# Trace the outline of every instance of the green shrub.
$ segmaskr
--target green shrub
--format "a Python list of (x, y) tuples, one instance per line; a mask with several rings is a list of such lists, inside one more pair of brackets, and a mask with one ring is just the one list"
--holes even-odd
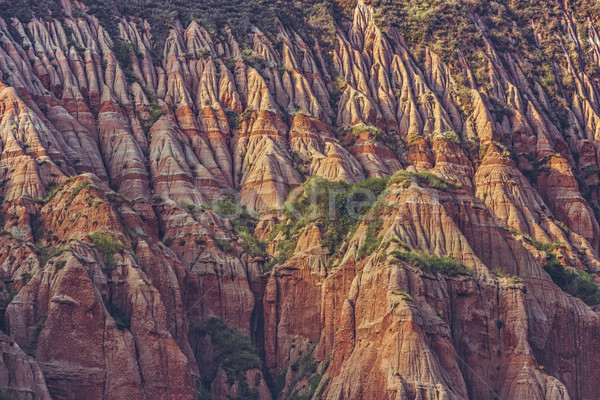
[(40, 264), (42, 268), (45, 266), (50, 259), (59, 255), (66, 251), (72, 250), (71, 248), (66, 246), (57, 247), (53, 247), (45, 246), (38, 244), (38, 248), (40, 249), (41, 255)]
[[(224, 111), (227, 118), (230, 129), (239, 129), (240, 127), (239, 122), (239, 118), (240, 116), (232, 110), (227, 109)], [(230, 68), (228, 69), (234, 69), (232, 68), (234, 67)], [(244, 157), (241, 158), (244, 159)]]
[(87, 188), (91, 186), (91, 181), (87, 179), (77, 184), (72, 190), (66, 202), (66, 206), (70, 205), (77, 195), (85, 188)]
[(538, 250), (546, 252), (557, 249), (566, 248), (565, 244), (557, 241), (549, 243), (543, 243), (535, 240), (528, 235), (524, 234), (522, 234), (523, 238)]
[(117, 36), (118, 37), (113, 37), (113, 52), (127, 79), (131, 82), (137, 81), (132, 69), (132, 63), (131, 59), (135, 54), (135, 49), (133, 43), (126, 42), (121, 39)]
[[(267, 257), (266, 250), (267, 244), (263, 241), (256, 238), (253, 235), (256, 223), (256, 219), (248, 213), (246, 209), (240, 205), (228, 199), (224, 199), (219, 202), (212, 208), (223, 217), (229, 219), (233, 227), (233, 231), (243, 240), (240, 243), (244, 250), (253, 256)], [(219, 246), (224, 251), (230, 252), (234, 249), (229, 245), (220, 242)]]
[(438, 139), (437, 140), (441, 139), (446, 140), (452, 142), (456, 144), (460, 144), (461, 142), (459, 137), (457, 133), (452, 130), (434, 135), (434, 139)]
[[(301, 389), (294, 389), (287, 399), (293, 400), (309, 400), (313, 397), (322, 378), (322, 373), (319, 373), (319, 361), (314, 359), (312, 355), (314, 349), (313, 345), (307, 352), (305, 356), (291, 365), (290, 369), (295, 372), (294, 378), (290, 387), (293, 388), (301, 381), (305, 379), (308, 381), (308, 386), (302, 386)], [(327, 368), (321, 368), (324, 370)]]
[(255, 110), (250, 106), (244, 110), (236, 119), (234, 125), (238, 128), (245, 122), (249, 122)]
[(251, 234), (247, 232), (241, 232), (240, 236), (243, 240), (241, 244), (244, 249), (252, 256), (257, 257), (267, 257), (266, 249), (267, 245), (266, 243), (256, 238)]
[(152, 92), (148, 90), (146, 86), (139, 83), (150, 102), (150, 118), (146, 119), (140, 118), (141, 125), (143, 130), (147, 136), (151, 128), (160, 118), (164, 114), (156, 96)]
[(191, 212), (193, 212), (201, 209), (200, 208), (200, 207), (193, 203), (185, 201), (182, 201), (178, 203), (183, 207), (187, 209)]
[(491, 272), (495, 275), (500, 278), (504, 278), (508, 279), (509, 282), (513, 284), (521, 283), (522, 282), (522, 278), (516, 275), (511, 275), (506, 273), (499, 267), (497, 267)]
[(440, 257), (421, 250), (411, 250), (407, 251), (401, 250), (395, 250), (390, 253), (397, 261), (401, 260), (415, 265), (422, 269), (435, 273), (439, 272), (440, 273), (450, 275), (471, 275), (470, 271), (463, 266), (458, 260), (448, 256)]
[(392, 290), (392, 294), (401, 296), (405, 301), (414, 301), (412, 297), (408, 293), (404, 291), (400, 291)]
[[(388, 178), (370, 178), (358, 183), (350, 185), (344, 182), (333, 182), (323, 178), (312, 178), (303, 185), (304, 193), (298, 198), (285, 203), (286, 215), (291, 222), (278, 225), (270, 236), (269, 241), (282, 231), (286, 239), (278, 243), (279, 256), (275, 262), (285, 262), (293, 253), (299, 236), (310, 223), (314, 222), (322, 230), (322, 246), (329, 250), (330, 254), (335, 254), (344, 240), (357, 228), (361, 220), (373, 207), (377, 199), (384, 191), (387, 186)], [(363, 250), (364, 254), (372, 250), (374, 243), (370, 242)], [(374, 209), (373, 218), (377, 219), (377, 213), (383, 212), (382, 208)]]
[(570, 230), (566, 224), (564, 222), (560, 221), (555, 221), (556, 225), (568, 236), (570, 235)]
[(381, 239), (376, 237), (371, 236), (367, 236), (362, 246), (358, 249), (357, 254), (357, 259), (360, 260), (372, 254), (379, 247), (381, 243)]
[(370, 222), (368, 226), (366, 233), (366, 237), (364, 242), (358, 250), (357, 253), (357, 259), (360, 260), (367, 256), (370, 256), (374, 251), (378, 249), (381, 243), (381, 238), (379, 238), (379, 232), (381, 229), (383, 224), (380, 218)]
[(241, 53), (242, 58), (245, 63), (258, 70), (263, 70), (266, 66), (265, 60), (263, 56), (250, 49), (244, 49)]
[(425, 185), (429, 187), (443, 191), (446, 191), (450, 188), (458, 189), (463, 187), (461, 184), (447, 181), (440, 177), (429, 171), (424, 171), (415, 173), (407, 171), (400, 171), (393, 176), (391, 181), (392, 183), (405, 182), (409, 180), (416, 182), (420, 185)]
[(355, 136), (359, 136), (361, 133), (365, 132), (369, 132), (375, 140), (377, 138), (381, 135), (381, 130), (378, 128), (374, 126), (365, 124), (360, 124), (355, 126), (354, 126), (352, 130), (352, 134)]
[(46, 193), (46, 197), (42, 199), (41, 198), (36, 200), (36, 202), (43, 204), (45, 204), (49, 202), (63, 187), (63, 185), (58, 185), (54, 182), (50, 182), (49, 185), (48, 189)]
[[(68, 183), (73, 181), (80, 176), (73, 176), (61, 184), (57, 184), (54, 182), (49, 183), (45, 198), (40, 198), (36, 199), (36, 203), (45, 204), (52, 200), (64, 187)], [(79, 193), (83, 189), (91, 186), (91, 180), (85, 179), (72, 189), (69, 197), (66, 202), (66, 205), (70, 205), (74, 199)]]
[(567, 269), (562, 266), (554, 253), (549, 252), (544, 268), (556, 285), (560, 287), (564, 291), (582, 300), (591, 307), (600, 303), (600, 286), (594, 282), (591, 275), (585, 272)]
[(246, 371), (253, 369), (262, 369), (262, 364), (256, 350), (249, 337), (231, 328), (217, 318), (212, 318), (202, 325), (196, 326), (193, 330), (194, 334), (200, 337), (209, 336), (216, 353), (215, 362), (219, 365), (227, 372), (228, 376), (232, 376), (236, 378), (240, 384), (241, 393), (238, 394), (238, 398), (253, 398), (243, 396), (250, 396), (251, 394), (246, 381)]
[(97, 249), (102, 255), (104, 260), (105, 265), (109, 270), (115, 267), (116, 262), (114, 258), (114, 253), (121, 252), (124, 248), (123, 243), (119, 240), (107, 234), (100, 232), (96, 232), (87, 236), (92, 242)]
[(230, 241), (216, 238), (214, 239), (217, 245), (222, 252), (229, 253), (233, 251), (233, 247)]

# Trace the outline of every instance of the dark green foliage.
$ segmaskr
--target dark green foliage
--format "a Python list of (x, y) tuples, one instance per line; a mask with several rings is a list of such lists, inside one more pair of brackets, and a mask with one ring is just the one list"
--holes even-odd
[[(72, 176), (64, 182), (60, 184), (53, 182), (49, 182), (47, 190), (46, 197), (42, 199), (40, 198), (36, 199), (36, 202), (40, 204), (45, 204), (52, 200), (62, 189), (64, 189), (65, 185), (77, 179), (80, 176)], [(69, 197), (67, 200), (66, 205), (70, 205), (74, 199), (79, 193), (83, 189), (91, 186), (91, 181), (87, 179), (78, 184), (75, 188), (73, 188)]]
[(50, 182), (47, 190), (46, 197), (42, 199), (40, 198), (35, 201), (41, 204), (45, 204), (49, 202), (63, 187), (63, 185), (58, 185), (54, 182)]
[[(489, 0), (450, 1), (446, 0), (416, 0), (410, 1), (388, 0), (373, 0), (372, 4), (376, 7), (375, 20), (384, 32), (390, 33), (393, 28), (397, 28), (406, 41), (417, 62), (424, 62), (424, 47), (429, 47), (457, 71), (459, 55), (464, 57), (474, 73), (476, 82), (487, 91), (491, 88), (486, 66), (484, 34), (498, 53), (509, 52), (516, 57), (532, 89), (535, 81), (541, 85), (549, 98), (550, 106), (544, 109), (550, 119), (558, 128), (567, 129), (570, 124), (563, 89), (574, 90), (572, 81), (561, 83), (563, 80), (554, 67), (564, 58), (563, 49), (570, 53), (577, 71), (585, 71), (596, 83), (600, 78), (599, 70), (589, 56), (590, 52), (585, 50), (589, 44), (587, 40), (587, 19), (600, 13), (600, 4), (593, 0), (583, 0), (569, 3), (569, 8), (577, 22), (581, 46), (570, 38), (571, 33), (563, 29), (560, 22), (562, 10), (557, 2), (540, 0), (515, 0), (511, 1)], [(491, 110), (499, 121), (512, 114), (512, 110), (490, 97)], [(463, 110), (467, 115), (473, 111), (463, 101)], [(481, 22), (486, 28), (478, 29), (475, 21)], [(541, 47), (537, 45), (536, 36), (541, 42)]]
[(245, 122), (249, 122), (255, 110), (251, 107), (249, 107), (244, 110), (242, 114), (239, 115), (235, 121), (234, 125), (237, 129), (238, 128)]
[(567, 269), (562, 266), (554, 253), (548, 251), (548, 257), (544, 268), (556, 285), (566, 292), (581, 299), (590, 306), (600, 304), (600, 286), (595, 283), (589, 273)]
[[(308, 351), (307, 355), (290, 366), (290, 369), (295, 372), (294, 380), (291, 386), (292, 388), (303, 379), (308, 379), (309, 386), (300, 392), (294, 389), (287, 399), (292, 400), (310, 400), (313, 396), (322, 378), (322, 373), (318, 373), (319, 362), (313, 358), (312, 353), (314, 346)], [(324, 371), (327, 368), (323, 368)]]
[(266, 67), (266, 63), (264, 57), (252, 50), (248, 49), (244, 49), (241, 53), (242, 58), (246, 64), (260, 71)]
[(214, 239), (217, 245), (222, 252), (229, 253), (233, 251), (233, 247), (230, 241), (216, 238)]
[(35, 354), (40, 333), (44, 329), (47, 316), (43, 315), (37, 318), (35, 325), (31, 329), (30, 336), (28, 340), (21, 348), (30, 356), (34, 356)]
[(275, 395), (280, 394), (283, 390), (285, 386), (286, 377), (288, 368), (284, 368), (280, 373), (276, 375), (271, 373), (267, 370), (265, 370), (265, 380), (272, 393)]
[(371, 136), (375, 139), (381, 135), (381, 130), (378, 128), (374, 126), (370, 125), (360, 124), (361, 125), (357, 125), (352, 128), (352, 134), (356, 136), (357, 136), (364, 132), (369, 132)]
[(124, 246), (121, 241), (107, 234), (100, 232), (96, 232), (87, 236), (92, 242), (97, 249), (102, 255), (104, 260), (105, 265), (109, 270), (115, 267), (116, 262), (114, 258), (114, 254), (123, 250)]
[(558, 248), (565, 248), (566, 246), (565, 244), (560, 242), (544, 243), (539, 242), (532, 239), (528, 236), (524, 235), (525, 239), (530, 241), (531, 244), (538, 250), (547, 252)]
[(233, 226), (235, 231), (239, 233), (244, 232), (253, 232), (256, 220), (250, 215), (244, 207), (228, 199), (220, 200), (220, 201), (212, 207), (214, 211), (218, 213), (221, 217), (229, 219)]
[(357, 259), (362, 259), (367, 256), (371, 255), (381, 244), (381, 240), (378, 236), (383, 224), (380, 218), (377, 218), (379, 213), (380, 213), (381, 207), (374, 207), (375, 215), (375, 221), (371, 221), (368, 226), (364, 243), (360, 247), (357, 252)]
[(158, 99), (154, 93), (152, 92), (135, 77), (130, 67), (129, 72), (125, 72), (131, 81), (139, 82), (138, 83), (142, 89), (145, 95), (148, 99), (150, 103), (149, 111), (150, 117), (148, 118), (137, 115), (139, 116), (142, 129), (147, 136), (151, 128), (160, 118), (164, 113), (162, 108), (159, 103)]
[(491, 272), (495, 275), (500, 278), (506, 278), (510, 283), (515, 284), (522, 283), (522, 279), (518, 276), (505, 273), (501, 268), (497, 267)]
[(358, 249), (357, 254), (357, 259), (362, 259), (372, 254), (379, 246), (382, 240), (373, 236), (367, 236), (362, 246)]
[(194, 328), (194, 333), (201, 337), (208, 335), (217, 352), (215, 362), (223, 368), (227, 373), (229, 377), (235, 377), (240, 383), (240, 392), (237, 398), (250, 399), (259, 398), (255, 390), (250, 390), (246, 381), (246, 371), (252, 369), (262, 369), (262, 363), (249, 337), (229, 327), (220, 320), (216, 318), (212, 318), (203, 325)]
[(436, 139), (442, 139), (455, 144), (460, 145), (461, 141), (458, 135), (455, 131), (451, 130), (434, 135), (435, 140)]
[(571, 232), (567, 225), (564, 222), (555, 220), (555, 224), (565, 233), (565, 235), (569, 236)]
[(73, 188), (66, 202), (66, 206), (70, 205), (77, 195), (85, 188), (87, 188), (91, 186), (91, 181), (86, 179), (78, 184), (75, 188)]
[(396, 295), (401, 296), (403, 300), (408, 301), (414, 301), (414, 300), (410, 294), (409, 294), (404, 291), (402, 291), (392, 290), (392, 294)]
[(357, 228), (360, 221), (373, 206), (378, 197), (387, 187), (388, 178), (370, 178), (362, 182), (352, 185), (342, 182), (332, 182), (322, 178), (313, 178), (304, 184), (304, 192), (301, 197), (286, 204), (286, 215), (291, 219), (292, 223), (279, 225), (270, 236), (272, 240), (279, 232), (283, 232), (286, 240), (279, 243), (278, 248), (279, 254), (277, 262), (282, 262), (288, 259), (293, 253), (299, 235), (310, 222), (314, 222), (320, 227), (323, 234), (322, 245), (329, 250), (331, 254), (335, 254), (337, 250), (346, 237)]
[(179, 204), (184, 207), (188, 209), (188, 211), (193, 212), (191, 213), (201, 209), (196, 204), (185, 201), (181, 201)]
[[(240, 126), (238, 118), (239, 118), (239, 115), (233, 111), (228, 109), (224, 111), (228, 121), (228, 124), (230, 129), (238, 129)], [(234, 68), (229, 68), (232, 69)]]
[[(592, 306), (600, 303), (600, 286), (595, 283), (589, 273), (582, 271), (567, 269), (560, 264), (554, 250), (566, 248), (565, 244), (560, 242), (544, 243), (535, 240), (528, 235), (519, 232), (515, 230), (508, 230), (512, 235), (522, 235), (523, 239), (529, 243), (538, 250), (546, 253), (546, 262), (544, 268), (556, 285), (566, 292), (581, 299), (587, 304)], [(493, 272), (498, 276), (504, 277), (504, 275), (499, 269)], [(520, 278), (511, 276), (511, 280), (520, 282)]]
[[(256, 223), (256, 219), (248, 213), (246, 209), (240, 205), (230, 200), (226, 199), (219, 202), (212, 208), (223, 217), (229, 219), (233, 226), (233, 230), (241, 239), (240, 244), (250, 255), (255, 256), (266, 257), (266, 243), (254, 237), (253, 234)], [(217, 241), (222, 251), (233, 251), (230, 243), (223, 241)]]
[(113, 46), (113, 52), (117, 60), (123, 69), (131, 69), (131, 57), (135, 56), (135, 51), (134, 47), (132, 43), (124, 42), (125, 41), (115, 39)]
[(521, 235), (524, 240), (540, 251), (543, 251), (548, 253), (552, 250), (563, 248), (567, 248), (565, 244), (557, 241), (549, 243), (544, 243), (537, 241), (530, 236), (516, 230), (512, 228), (507, 228), (509, 229), (504, 229), (513, 235)]
[(266, 250), (267, 244), (264, 242), (255, 238), (251, 233), (242, 232), (238, 235), (244, 240), (241, 243), (242, 247), (252, 256), (257, 257), (263, 257), (263, 258), (267, 256)]
[(543, 173), (550, 173), (550, 168), (546, 164), (550, 158), (554, 156), (553, 154), (546, 156), (539, 160), (534, 157), (533, 155), (529, 154), (524, 154), (530, 163), (533, 169), (528, 170), (524, 170), (523, 173), (533, 184), (537, 183), (538, 177)]
[(435, 273), (439, 272), (440, 273), (450, 275), (472, 275), (458, 260), (448, 256), (440, 257), (421, 250), (396, 250), (390, 253), (398, 260), (406, 261), (417, 266), (422, 269)]
[(137, 16), (149, 20), (156, 45), (154, 51), (160, 57), (169, 28), (179, 19), (185, 26), (194, 19), (219, 38), (225, 38), (225, 27), (229, 26), (233, 35), (244, 48), (250, 48), (249, 34), (252, 25), (256, 26), (276, 43), (278, 17), (284, 25), (292, 27), (310, 43), (313, 36), (321, 39), (324, 45), (334, 46), (335, 31), (334, 16), (340, 14), (334, 0), (308, 0), (303, 2), (282, 0), (233, 0), (229, 1), (215, 0), (138, 0), (130, 1), (108, 0), (82, 0), (89, 7), (91, 13), (97, 16), (113, 38), (117, 37), (118, 15)]
[(0, 8), (0, 17), (6, 20), (6, 19), (14, 16), (23, 22), (28, 22), (35, 16), (42, 19), (47, 19), (52, 16), (60, 19), (64, 18), (64, 14), (60, 0), (48, 0), (44, 1), (32, 0), (12, 0), (4, 2)]
[(453, 182), (447, 181), (428, 171), (424, 171), (415, 173), (406, 171), (401, 171), (392, 178), (392, 183), (401, 182), (408, 182), (408, 180), (416, 181), (420, 185), (425, 185), (432, 188), (444, 191), (447, 191), (449, 188), (458, 189), (462, 187), (462, 185)]
[(497, 121), (502, 122), (505, 117), (511, 117), (514, 115), (514, 111), (510, 107), (499, 100), (493, 96), (489, 96), (488, 99), (491, 105), (491, 110), (495, 116)]
[(48, 260), (61, 254), (66, 251), (70, 251), (70, 247), (60, 246), (62, 247), (55, 247), (45, 246), (38, 244), (38, 247), (41, 253), (40, 264), (42, 268), (47, 264)]
[(461, 2), (451, 2), (444, 0), (419, 0), (415, 1), (381, 0), (373, 0), (373, 5), (377, 8), (375, 17), (378, 24), (386, 33), (393, 27), (397, 28), (406, 39), (410, 45), (416, 48), (421, 47), (426, 42), (433, 42), (435, 50), (440, 50), (442, 56), (445, 61), (452, 61), (456, 60), (458, 50), (461, 50), (468, 46), (471, 48), (482, 45), (482, 36), (470, 20), (467, 5)]
[(132, 58), (135, 54), (135, 49), (133, 45), (118, 38), (114, 38), (113, 43), (113, 52), (125, 75), (128, 81), (133, 82), (139, 81), (135, 75), (134, 76), (132, 65)]
[[(81, 0), (89, 10), (88, 14), (96, 16), (112, 38), (115, 44), (115, 53), (128, 79), (134, 81), (130, 60), (132, 53), (132, 46), (119, 39), (118, 28), (119, 21), (122, 16), (129, 18), (138, 17), (149, 21), (153, 38), (153, 61), (158, 63), (170, 28), (179, 20), (185, 26), (193, 20), (197, 21), (213, 35), (220, 39), (226, 38), (226, 27), (230, 28), (233, 35), (242, 46), (244, 60), (260, 70), (264, 65), (264, 60), (258, 54), (252, 53), (249, 33), (252, 26), (257, 26), (277, 46), (281, 44), (278, 35), (278, 24), (294, 29), (311, 48), (315, 43), (315, 39), (320, 43), (327, 65), (321, 66), (333, 72), (331, 52), (334, 48), (336, 37), (336, 23), (340, 24), (344, 18), (352, 15), (351, 2), (346, 1), (341, 7), (339, 0), (306, 0), (302, 1), (276, 0), (141, 0), (122, 1), (118, 0)], [(43, 19), (53, 16), (61, 19), (65, 17), (60, 0), (50, 0), (43, 2), (36, 0), (15, 0), (6, 2), (0, 9), (0, 14), (6, 21), (10, 17), (14, 16), (27, 23), (34, 15)], [(76, 4), (72, 13), (76, 17), (86, 15)], [(233, 60), (224, 60), (229, 67), (233, 66)], [(9, 30), (16, 32), (9, 23)]]

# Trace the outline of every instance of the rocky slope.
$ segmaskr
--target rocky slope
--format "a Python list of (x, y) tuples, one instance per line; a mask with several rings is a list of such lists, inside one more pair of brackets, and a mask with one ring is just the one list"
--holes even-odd
[[(417, 45), (413, 33), (384, 20), (391, 1), (334, 3), (350, 13), (336, 21), (326, 41), (297, 28), (283, 17), (270, 33), (253, 25), (241, 38), (227, 25), (217, 32), (197, 19), (174, 18), (161, 43), (154, 22), (137, 15), (116, 15), (109, 21), (93, 7), (99, 2), (63, 0), (24, 18), (11, 1), (0, 1), (0, 220), (0, 351), (0, 389), (16, 399), (224, 399), (228, 398), (399, 399), (595, 399), (600, 391), (600, 317), (592, 308), (600, 302), (600, 188), (600, 63), (599, 14), (589, 11), (589, 2), (552, 1), (514, 31), (526, 33), (527, 48), (510, 36), (505, 47), (499, 44), (489, 11), (503, 7), (515, 15), (529, 7), (521, 2), (461, 2), (460, 11), (480, 42), (470, 53), (459, 46), (451, 59), (433, 31)], [(347, 209), (357, 192), (366, 196), (359, 211)], [(538, 68), (529, 56), (541, 53), (547, 63)]]

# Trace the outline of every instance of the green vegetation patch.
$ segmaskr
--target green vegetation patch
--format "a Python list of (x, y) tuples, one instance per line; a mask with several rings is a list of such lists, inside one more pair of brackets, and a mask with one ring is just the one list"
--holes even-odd
[(67, 246), (63, 246), (55, 247), (38, 244), (37, 246), (40, 251), (41, 255), (40, 262), (40, 266), (43, 268), (51, 258), (55, 257), (67, 251), (71, 250), (71, 248)]
[(506, 278), (509, 282), (513, 284), (517, 284), (522, 282), (522, 278), (516, 275), (512, 275), (505, 273), (500, 267), (496, 268), (492, 271), (493, 274), (500, 278)]
[(108, 234), (101, 232), (96, 232), (87, 236), (92, 242), (99, 252), (102, 254), (106, 268), (110, 270), (116, 266), (116, 262), (114, 256), (114, 254), (123, 250), (124, 246), (122, 242), (116, 238)]
[[(299, 236), (310, 223), (315, 223), (322, 231), (322, 246), (329, 250), (330, 254), (335, 254), (345, 239), (355, 231), (363, 217), (372, 209), (378, 198), (386, 189), (389, 178), (370, 178), (364, 181), (351, 185), (344, 182), (333, 182), (320, 177), (315, 177), (306, 182), (303, 187), (303, 195), (285, 204), (285, 212), (289, 222), (278, 225), (271, 234), (269, 240), (273, 239), (282, 232), (285, 239), (279, 243), (277, 249), (280, 253), (274, 262), (284, 262), (292, 256)], [(361, 255), (370, 253), (379, 245), (370, 240), (366, 247), (362, 249)], [(384, 208), (377, 208), (376, 212), (384, 212)], [(372, 218), (376, 220), (379, 216), (373, 214)], [(376, 229), (377, 225), (373, 224), (372, 230)]]
[(357, 136), (364, 132), (369, 132), (374, 139), (378, 138), (381, 134), (382, 133), (380, 129), (374, 126), (365, 124), (361, 124), (354, 126), (352, 129), (352, 135)]
[[(265, 242), (254, 237), (253, 234), (256, 224), (256, 219), (251, 215), (247, 211), (244, 207), (234, 202), (230, 199), (225, 199), (218, 202), (212, 209), (224, 218), (228, 218), (233, 226), (233, 230), (240, 238), (239, 244), (243, 247), (246, 252), (255, 257), (267, 257), (266, 249), (267, 245)], [(232, 251), (233, 249), (229, 242), (225, 243), (219, 240), (217, 242), (222, 251)]]
[(40, 198), (36, 199), (36, 202), (41, 204), (45, 204), (52, 200), (57, 193), (63, 188), (63, 185), (58, 185), (54, 182), (50, 182), (45, 198)]
[(374, 253), (378, 249), (381, 244), (382, 239), (378, 236), (380, 231), (383, 226), (383, 223), (381, 219), (376, 216), (381, 213), (381, 208), (380, 203), (374, 207), (375, 220), (369, 222), (364, 243), (360, 246), (357, 252), (357, 259), (361, 260), (362, 259)]
[(319, 368), (320, 362), (312, 357), (312, 353), (315, 346), (312, 346), (304, 357), (291, 365), (290, 369), (295, 372), (294, 378), (290, 387), (293, 388), (303, 379), (308, 379), (308, 386), (301, 391), (297, 389), (293, 389), (288, 398), (290, 400), (311, 400), (320, 388), (321, 390), (325, 389), (318, 386), (323, 377), (322, 371), (327, 370), (328, 362)]
[(200, 336), (210, 336), (212, 344), (215, 346), (217, 353), (215, 360), (227, 373), (229, 377), (235, 377), (240, 384), (240, 392), (237, 398), (258, 398), (258, 394), (255, 389), (249, 389), (246, 379), (246, 371), (252, 369), (257, 369), (262, 370), (262, 364), (256, 350), (249, 337), (231, 328), (217, 318), (212, 318), (203, 325), (194, 328), (194, 333)]
[(66, 206), (70, 205), (77, 196), (81, 191), (82, 190), (91, 186), (91, 181), (87, 179), (77, 184), (72, 190), (66, 202)]
[(430, 254), (422, 250), (395, 250), (390, 253), (395, 259), (394, 262), (404, 261), (415, 265), (422, 269), (436, 274), (437, 272), (448, 275), (471, 275), (471, 272), (458, 261), (454, 257), (446, 256), (441, 257), (436, 255)]
[(411, 295), (404, 291), (400, 291), (394, 290), (393, 289), (392, 294), (395, 295), (401, 296), (403, 300), (408, 301), (414, 301)]
[(600, 286), (593, 281), (592, 275), (586, 272), (582, 271), (567, 269), (562, 266), (558, 260), (556, 254), (549, 252), (544, 268), (556, 285), (560, 287), (564, 291), (580, 299), (590, 306), (600, 304)]
[(416, 182), (420, 186), (425, 186), (444, 191), (448, 191), (450, 188), (455, 189), (463, 188), (461, 184), (448, 181), (440, 177), (429, 171), (424, 171), (415, 173), (407, 171), (400, 171), (392, 177), (391, 182), (394, 183), (404, 182), (407, 188), (410, 181)]

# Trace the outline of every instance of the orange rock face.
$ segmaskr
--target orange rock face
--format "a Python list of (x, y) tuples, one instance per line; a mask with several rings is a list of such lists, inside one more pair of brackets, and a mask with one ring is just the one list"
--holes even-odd
[[(597, 399), (600, 388), (600, 318), (598, 312), (600, 274), (600, 112), (598, 79), (579, 67), (586, 63), (600, 69), (598, 21), (577, 19), (570, 5), (560, 4), (554, 17), (573, 43), (561, 46), (565, 58), (546, 69), (561, 89), (551, 94), (517, 53), (495, 49), (475, 11), (469, 9), (485, 44), (480, 69), (472, 72), (461, 54), (453, 65), (426, 44), (414, 50), (396, 28), (383, 33), (371, 2), (358, 1), (351, 20), (337, 21), (328, 50), (282, 23), (268, 34), (252, 26), (242, 44), (227, 27), (218, 35), (194, 19), (186, 26), (174, 20), (159, 54), (149, 22), (130, 15), (115, 22), (117, 29), (109, 30), (80, 3), (63, 0), (61, 18), (0, 19), (0, 393), (19, 399), (190, 399), (205, 398), (422, 399)], [(296, 216), (293, 207), (310, 200), (340, 210), (336, 198), (308, 199), (305, 183), (324, 179), (337, 188), (386, 186), (363, 213), (351, 221), (318, 214), (318, 207)], [(578, 293), (564, 282), (556, 282), (583, 300), (565, 292), (553, 281), (557, 270), (584, 288)], [(554, 103), (565, 106), (562, 124), (551, 109)]]

